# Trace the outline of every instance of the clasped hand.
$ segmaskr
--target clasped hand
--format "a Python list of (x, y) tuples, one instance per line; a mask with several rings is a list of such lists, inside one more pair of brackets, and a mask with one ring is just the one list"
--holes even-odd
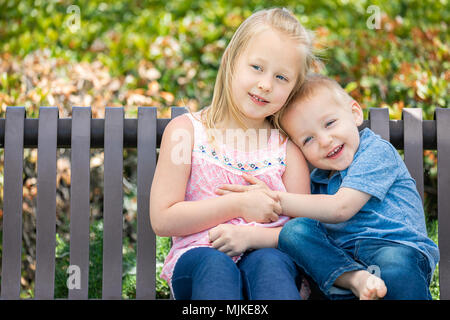
[[(278, 194), (270, 189), (264, 182), (250, 175), (243, 173), (243, 177), (251, 185), (246, 185), (226, 184), (222, 185), (216, 190), (216, 194), (223, 195), (230, 193), (240, 193), (240, 208), (242, 218), (247, 222), (254, 222), (265, 223), (277, 221), (282, 211)], [(252, 231), (254, 227), (228, 224), (221, 224), (209, 230), (209, 238), (212, 246), (220, 251), (225, 253), (229, 256), (235, 256), (245, 252), (252, 247), (251, 238)]]
[(233, 192), (240, 194), (240, 209), (241, 217), (247, 222), (256, 221), (254, 222), (264, 223), (273, 222), (278, 220), (278, 216), (282, 213), (282, 209), (279, 196), (277, 192), (273, 191), (262, 181), (250, 175), (243, 173), (243, 178), (251, 185), (223, 184), (216, 189), (216, 194), (221, 195)]

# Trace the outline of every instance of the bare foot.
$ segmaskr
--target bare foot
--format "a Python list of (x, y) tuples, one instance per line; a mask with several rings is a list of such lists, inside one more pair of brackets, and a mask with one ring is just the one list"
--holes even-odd
[(357, 295), (360, 300), (374, 300), (383, 298), (387, 294), (387, 289), (383, 280), (372, 274), (366, 271), (367, 274), (363, 274), (359, 275), (360, 279), (358, 279), (359, 285), (357, 289)]
[(338, 278), (334, 284), (338, 286), (343, 288), (350, 289), (356, 297), (357, 296), (361, 300), (370, 300), (381, 299), (386, 295), (387, 291), (384, 281), (376, 276), (365, 270), (358, 270), (344, 273)]

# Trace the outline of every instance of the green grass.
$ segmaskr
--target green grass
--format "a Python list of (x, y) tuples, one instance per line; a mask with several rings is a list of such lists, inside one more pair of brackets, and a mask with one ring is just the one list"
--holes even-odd
[[(438, 300), (440, 299), (439, 290), (439, 264), (438, 264), (433, 274), (430, 286), (430, 290), (433, 300)], [(436, 219), (426, 219), (426, 223), (428, 235), (437, 245), (438, 243), (438, 220)]]

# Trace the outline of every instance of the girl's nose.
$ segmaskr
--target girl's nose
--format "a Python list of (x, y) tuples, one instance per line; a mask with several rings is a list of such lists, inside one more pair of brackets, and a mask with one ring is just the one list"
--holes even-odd
[(265, 92), (270, 92), (272, 88), (272, 86), (270, 80), (264, 78), (259, 81), (258, 86), (259, 89)]

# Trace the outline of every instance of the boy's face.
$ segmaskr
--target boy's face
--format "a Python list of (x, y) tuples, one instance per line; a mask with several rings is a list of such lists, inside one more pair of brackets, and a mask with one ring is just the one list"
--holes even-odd
[(345, 170), (352, 162), (355, 154), (359, 146), (359, 132), (357, 127), (363, 123), (363, 113), (361, 108), (355, 100), (347, 103), (338, 103), (336, 98), (333, 100), (333, 92), (328, 89), (318, 89), (316, 93), (313, 97), (300, 102), (292, 101), (294, 105), (290, 107), (281, 120), (281, 125), (291, 138), (299, 147), (308, 161), (314, 166), (321, 169), (335, 171)]

